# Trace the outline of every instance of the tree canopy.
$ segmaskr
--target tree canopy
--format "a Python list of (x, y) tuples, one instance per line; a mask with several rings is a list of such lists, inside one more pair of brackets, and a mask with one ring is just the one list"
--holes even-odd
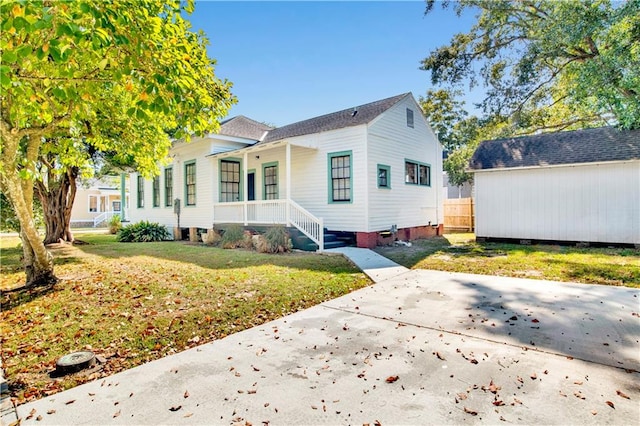
[(157, 162), (166, 156), (171, 143), (167, 131), (171, 130), (175, 137), (188, 139), (190, 135), (214, 131), (235, 100), (230, 91), (231, 83), (218, 79), (214, 72), (214, 61), (208, 57), (206, 47), (208, 42), (203, 33), (193, 32), (184, 16), (193, 11), (194, 0), (183, 3), (179, 0), (83, 1), (66, 2), (1, 0), (0, 11), (3, 17), (0, 38), (2, 61), (0, 66), (1, 108), (0, 133), (1, 141), (0, 188), (7, 196), (20, 220), (28, 282), (53, 279), (51, 260), (38, 237), (31, 213), (34, 183), (39, 180), (47, 183), (42, 169), (43, 159), (55, 157), (57, 162), (45, 171), (64, 174), (74, 167), (80, 172), (87, 167), (92, 151), (109, 152), (115, 162), (134, 165), (145, 176), (156, 174)]
[[(454, 112), (453, 119), (442, 120), (442, 115), (432, 117), (435, 121), (444, 125), (445, 142), (452, 136), (462, 137), (457, 127), (471, 124), (470, 117), (459, 115), (460, 103), (454, 99), (456, 91), (468, 85), (473, 88), (481, 84), (486, 90), (486, 96), (478, 106), (483, 116), (475, 119), (480, 131), (475, 138), (454, 142), (466, 154), (454, 152), (452, 158), (470, 156), (473, 150), (464, 145), (478, 143), (478, 137), (503, 137), (545, 131), (556, 131), (613, 124), (627, 129), (640, 127), (640, 0), (621, 2), (606, 0), (567, 0), (563, 1), (533, 0), (508, 1), (462, 0), (456, 2), (427, 0), (425, 15), (431, 13), (436, 5), (452, 9), (459, 15), (466, 12), (476, 13), (477, 20), (468, 32), (455, 35), (449, 43), (431, 52), (421, 63), (421, 69), (430, 72), (432, 84), (447, 90), (428, 92), (427, 104), (437, 103)], [(457, 158), (459, 167), (465, 168), (467, 162)], [(451, 99), (441, 98), (446, 91)]]
[[(640, 0), (631, 0), (621, 3), (604, 0), (577, 0), (555, 1), (538, 0), (504, 1), (462, 0), (455, 3), (455, 11), (459, 14), (468, 9), (477, 12), (477, 21), (469, 32), (455, 35), (448, 45), (438, 48), (422, 61), (422, 69), (430, 71), (432, 83), (455, 86), (469, 82), (474, 85), (481, 82), (487, 86), (487, 96), (482, 105), (485, 114), (510, 117), (520, 128), (559, 129), (577, 122), (609, 121), (614, 120), (623, 128), (640, 128)], [(432, 12), (436, 1), (427, 0), (426, 13)], [(443, 7), (451, 7), (450, 2), (441, 2)]]

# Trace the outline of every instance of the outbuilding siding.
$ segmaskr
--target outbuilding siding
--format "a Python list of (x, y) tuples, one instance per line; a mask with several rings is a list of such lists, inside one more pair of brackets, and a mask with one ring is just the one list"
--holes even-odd
[(476, 209), (476, 236), (481, 237), (613, 243), (640, 244), (640, 161), (600, 163), (525, 169), (497, 169), (475, 173)]

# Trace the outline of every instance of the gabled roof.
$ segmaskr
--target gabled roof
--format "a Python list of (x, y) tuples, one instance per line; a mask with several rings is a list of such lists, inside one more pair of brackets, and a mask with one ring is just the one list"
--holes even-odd
[(220, 128), (218, 134), (222, 135), (245, 138), (258, 141), (264, 136), (265, 132), (274, 128), (241, 115), (226, 120), (220, 123)]
[(354, 107), (298, 122), (274, 129), (270, 130), (263, 142), (270, 142), (292, 137), (322, 132), (342, 128), (355, 126), (368, 123), (404, 98), (412, 95), (409, 93), (403, 94)]
[(538, 135), (485, 141), (479, 145), (470, 161), (469, 167), (474, 170), (505, 168), (530, 167), (599, 162), (634, 160), (640, 160), (640, 129), (634, 130), (619, 130), (613, 127), (602, 127), (590, 129), (542, 134)]

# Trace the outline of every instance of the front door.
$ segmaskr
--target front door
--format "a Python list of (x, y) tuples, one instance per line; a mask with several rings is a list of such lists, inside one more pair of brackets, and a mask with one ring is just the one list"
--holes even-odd
[(255, 199), (255, 172), (253, 171), (249, 171), (247, 177), (248, 190), (247, 199), (249, 201), (254, 201)]

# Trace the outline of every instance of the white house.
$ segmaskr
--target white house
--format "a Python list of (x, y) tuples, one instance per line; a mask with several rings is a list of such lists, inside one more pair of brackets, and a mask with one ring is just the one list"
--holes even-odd
[(276, 128), (272, 128), (242, 116), (222, 122), (219, 133), (192, 139), (191, 143), (177, 142), (170, 151), (171, 164), (163, 168), (156, 179), (147, 180), (135, 174), (130, 175), (132, 202), (129, 211), (130, 221), (151, 220), (176, 228), (178, 216), (174, 212), (174, 202), (180, 206), (180, 228), (214, 228), (233, 223), (248, 226), (282, 224), (297, 230), (315, 242), (320, 249), (332, 246), (325, 234), (339, 233), (352, 235), (360, 247), (372, 247), (386, 238), (411, 239), (442, 233), (442, 148), (411, 93), (407, 93)]
[(113, 215), (121, 215), (123, 207), (121, 197), (121, 190), (116, 182), (120, 180), (115, 178), (111, 181), (105, 180), (92, 182), (89, 186), (78, 185), (71, 213), (70, 227), (89, 227), (104, 226)]
[(599, 128), (546, 134), (481, 142), (470, 162), (470, 167), (474, 173), (476, 225), (476, 238), (514, 239), (625, 244), (640, 244), (640, 130), (621, 131), (611, 127)]

